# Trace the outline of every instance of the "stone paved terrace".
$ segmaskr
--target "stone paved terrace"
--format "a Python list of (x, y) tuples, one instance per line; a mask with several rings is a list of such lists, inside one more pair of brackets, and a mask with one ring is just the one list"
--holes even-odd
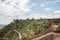
[(28, 40), (60, 40), (60, 34), (59, 33), (55, 33), (52, 32), (48, 33), (46, 35), (34, 37)]

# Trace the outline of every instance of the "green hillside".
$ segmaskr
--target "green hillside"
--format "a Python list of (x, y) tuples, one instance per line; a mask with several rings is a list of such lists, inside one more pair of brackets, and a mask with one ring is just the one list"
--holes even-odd
[[(0, 30), (0, 37), (3, 38), (7, 38), (11, 40), (20, 40), (19, 37), (19, 35), (13, 30), (17, 30), (20, 34), (21, 33), (22, 38), (20, 39), (22, 40), (26, 40), (33, 37), (37, 35), (41, 35), (47, 32), (51, 27), (50, 21), (46, 22), (48, 21), (41, 19), (34, 19), (28, 20), (30, 19), (24, 20), (20, 20), (16, 19), (15, 21), (14, 19), (12, 23), (11, 21), (11, 23), (7, 25), (3, 28)], [(56, 20), (51, 20), (56, 23), (60, 23), (60, 20), (59, 22)]]

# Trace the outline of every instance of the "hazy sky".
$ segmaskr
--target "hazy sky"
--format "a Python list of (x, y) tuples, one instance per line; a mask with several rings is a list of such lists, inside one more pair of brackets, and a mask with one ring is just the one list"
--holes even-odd
[(20, 19), (33, 18), (37, 19), (38, 18), (60, 18), (60, 0), (0, 0), (0, 24), (7, 24), (13, 20), (11, 19), (15, 19), (18, 15), (19, 20)]

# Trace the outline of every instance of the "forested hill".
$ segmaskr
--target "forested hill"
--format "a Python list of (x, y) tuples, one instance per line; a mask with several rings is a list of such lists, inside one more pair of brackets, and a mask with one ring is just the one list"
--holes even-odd
[[(13, 30), (16, 30), (20, 33), (22, 37), (21, 40), (26, 40), (33, 37), (37, 35), (41, 35), (45, 33), (46, 31), (47, 33), (47, 29), (48, 31), (51, 26), (51, 22), (53, 24), (60, 24), (60, 19), (28, 19), (24, 20), (20, 19), (22, 20), (15, 19), (15, 21), (14, 19), (12, 23), (11, 21), (11, 23), (7, 25), (3, 28), (0, 30), (0, 37), (3, 38), (7, 38), (11, 40), (19, 40), (19, 35)], [(59, 32), (59, 29), (57, 27), (58, 31), (55, 32)]]

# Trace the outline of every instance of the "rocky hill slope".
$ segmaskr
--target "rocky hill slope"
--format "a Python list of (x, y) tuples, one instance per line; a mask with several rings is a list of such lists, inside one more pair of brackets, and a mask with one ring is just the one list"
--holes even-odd
[[(3, 38), (7, 38), (11, 40), (26, 40), (33, 37), (37, 35), (41, 35), (45, 33), (49, 28), (50, 30), (51, 25), (51, 21), (53, 19), (50, 20), (42, 19), (34, 19), (28, 20), (30, 19), (24, 20), (20, 20), (16, 19), (15, 21), (14, 19), (12, 23), (11, 21), (11, 23), (7, 25), (3, 28), (0, 30), (0, 37)], [(56, 20), (53, 22), (57, 23), (58, 23), (60, 22), (56, 22), (58, 21)]]

